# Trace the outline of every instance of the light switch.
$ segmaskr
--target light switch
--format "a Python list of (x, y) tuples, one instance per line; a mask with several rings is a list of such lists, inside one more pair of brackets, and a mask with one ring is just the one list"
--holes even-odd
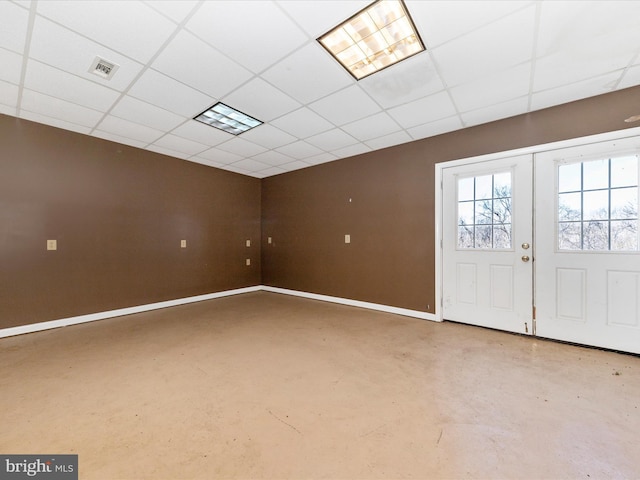
[(246, 260), (246, 265), (249, 266), (250, 266), (251, 262), (251, 261), (248, 257)]
[(47, 240), (47, 250), (57, 250), (57, 240)]
[(345, 237), (345, 242), (346, 244), (350, 244), (351, 243), (351, 239), (349, 234), (346, 234)]
[(250, 247), (251, 246), (251, 242), (250, 240), (246, 240), (246, 247)]
[(181, 248), (186, 248), (187, 246), (187, 241), (182, 239), (180, 244)]
[(272, 237), (268, 237), (268, 244), (271, 244), (272, 242)]

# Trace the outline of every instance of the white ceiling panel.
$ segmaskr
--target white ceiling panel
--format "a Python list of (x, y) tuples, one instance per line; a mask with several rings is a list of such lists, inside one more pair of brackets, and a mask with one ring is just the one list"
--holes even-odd
[(309, 143), (323, 150), (328, 151), (334, 150), (358, 143), (356, 139), (339, 129), (334, 129), (311, 137), (306, 140)]
[(251, 157), (263, 163), (273, 166), (278, 166), (292, 162), (294, 158), (275, 151), (268, 151)]
[(264, 124), (246, 132), (242, 137), (243, 138), (266, 148), (273, 149), (296, 141), (296, 137), (287, 133), (269, 124)]
[(447, 92), (444, 91), (389, 110), (388, 113), (404, 128), (410, 128), (419, 125), (431, 122), (456, 114), (455, 108)]
[(276, 149), (280, 153), (284, 154), (296, 159), (302, 159), (314, 156), (323, 153), (320, 149), (302, 140), (296, 142)]
[[(286, 170), (337, 160), (373, 149), (379, 149), (625, 88), (640, 86), (640, 48), (639, 35), (640, 1), (532, 0), (491, 1), (485, 0), (406, 0), (406, 5), (428, 50), (356, 82), (315, 40), (373, 1), (321, 0), (120, 0), (12, 2), (0, 0), (0, 112), (79, 132), (109, 140), (262, 178)], [(191, 120), (219, 100), (264, 122), (260, 127), (236, 137)], [(96, 55), (120, 65), (110, 82), (87, 72)], [(257, 172), (252, 170), (261, 164), (269, 166)]]
[(191, 156), (196, 155), (210, 148), (209, 146), (171, 134), (167, 134), (154, 142), (153, 145), (164, 148), (170, 149)]
[(83, 106), (102, 111), (108, 110), (121, 94), (114, 90), (85, 79), (43, 64), (34, 60), (29, 60), (26, 75), (24, 86), (30, 89)]
[(461, 114), (461, 116), (466, 126), (472, 126), (497, 120), (517, 115), (518, 112), (527, 107), (528, 98), (527, 96), (482, 108)]
[(110, 114), (133, 122), (163, 131), (171, 130), (185, 121), (185, 117), (170, 112), (166, 110), (129, 96), (125, 96), (119, 100), (115, 106), (111, 109)]
[(22, 56), (14, 52), (1, 48), (0, 49), (0, 65), (3, 65), (0, 69), (0, 80), (2, 80), (18, 85), (20, 82), (23, 60)]
[(191, 120), (179, 126), (172, 131), (172, 133), (181, 137), (212, 147), (229, 140), (230, 138), (230, 134), (194, 120)]
[(189, 117), (193, 117), (210, 107), (215, 103), (214, 98), (185, 85), (154, 70), (149, 69), (145, 71), (138, 81), (132, 86), (128, 92), (131, 96), (135, 97), (175, 113)]
[(531, 60), (533, 51), (535, 17), (536, 9), (533, 5), (517, 12), (488, 25), (431, 50), (433, 56), (440, 70), (446, 85), (451, 87), (471, 81), (481, 76), (487, 75), (494, 71), (500, 71)]
[(201, 38), (255, 73), (262, 71), (307, 41), (307, 36), (275, 3), (268, 1), (257, 2), (253, 0), (219, 0), (221, 1), (204, 3), (200, 8), (199, 15), (193, 17), (187, 24), (187, 28)]
[(354, 83), (355, 81), (345, 69), (323, 49), (319, 43), (313, 42), (308, 44), (265, 72), (261, 76), (280, 89), (286, 92), (301, 103), (309, 103)]
[(329, 130), (334, 125), (311, 110), (305, 107), (284, 115), (270, 123), (293, 135), (300, 138), (304, 138)]
[(302, 106), (291, 97), (285, 94), (260, 78), (255, 78), (239, 88), (229, 95), (223, 98), (223, 102), (229, 106), (262, 121), (267, 122), (292, 111)]
[(357, 85), (353, 85), (320, 100), (310, 104), (310, 108), (331, 122), (338, 126), (378, 113), (381, 109), (379, 105), (375, 102)]
[(52, 112), (57, 112), (58, 115), (62, 114), (70, 123), (89, 128), (86, 133), (100, 121), (104, 114), (99, 111), (91, 109), (53, 97), (36, 92), (28, 89), (24, 89), (22, 95), (22, 101), (21, 108), (25, 111), (37, 114), (48, 115)]
[(54, 127), (87, 135), (90, 133), (91, 129), (85, 126), (78, 125), (71, 122), (64, 121), (57, 118), (25, 110), (21, 112), (21, 118), (35, 122), (49, 125)]
[(125, 0), (100, 0), (84, 1), (64, 0), (38, 2), (38, 13), (59, 23), (103, 45), (107, 45), (114, 50), (141, 62), (148, 62), (175, 30), (175, 24), (159, 13), (141, 2)]
[[(450, 89), (451, 94), (457, 107), (461, 112), (465, 112), (497, 104), (520, 97), (526, 97), (529, 92), (531, 73), (531, 63), (526, 63), (509, 70), (500, 72), (486, 76), (477, 80)], [(484, 94), (478, 95), (479, 90)]]
[(122, 119), (109, 115), (97, 126), (97, 129), (103, 131), (149, 144), (153, 143), (157, 139), (164, 134), (162, 131)]
[(291, 171), (300, 169), (308, 167), (310, 165), (302, 161), (295, 161), (279, 166), (281, 167), (277, 167), (286, 171)]
[(343, 126), (342, 129), (360, 141), (370, 140), (374, 138), (387, 135), (393, 133), (398, 132), (401, 128), (396, 121), (391, 118), (386, 112), (380, 112), (380, 113), (370, 116), (349, 124)]
[(22, 54), (25, 46), (25, 40), (27, 37), (27, 32), (29, 12), (25, 9), (16, 4), (4, 1), (0, 2), (0, 47)]
[[(182, 31), (168, 45), (152, 64), (153, 68), (181, 82), (215, 98), (220, 98), (251, 77), (251, 73), (237, 63), (231, 60), (209, 45), (187, 32)], [(202, 110), (207, 109), (206, 105)]]
[(428, 53), (422, 52), (391, 68), (385, 69), (376, 74), (365, 78), (360, 81), (360, 86), (378, 103), (384, 108), (389, 108), (416, 100), (422, 97), (435, 93), (444, 89), (443, 83)]
[(251, 159), (245, 159), (230, 165), (235, 168), (240, 168), (247, 171), (252, 172), (258, 172), (266, 169), (271, 167), (270, 165), (266, 164), (250, 158)]
[[(100, 45), (82, 36), (41, 17), (36, 17), (30, 49), (30, 54), (32, 58), (99, 84), (121, 91), (128, 87), (142, 69), (142, 65), (122, 55)], [(110, 81), (88, 72), (96, 56), (120, 66)]]

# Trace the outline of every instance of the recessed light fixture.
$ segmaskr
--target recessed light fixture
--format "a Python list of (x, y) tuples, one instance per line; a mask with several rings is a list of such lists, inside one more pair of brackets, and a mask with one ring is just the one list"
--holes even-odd
[(91, 73), (101, 77), (105, 79), (110, 80), (118, 69), (119, 65), (96, 56), (90, 67), (88, 71)]
[(194, 118), (195, 120), (235, 135), (238, 135), (246, 131), (261, 125), (263, 122), (234, 109), (220, 102), (214, 105)]
[(640, 121), (640, 115), (636, 115), (629, 117), (624, 120), (627, 123), (631, 123), (635, 122)]
[(319, 38), (318, 41), (358, 80), (416, 54), (426, 49), (402, 0), (378, 0)]

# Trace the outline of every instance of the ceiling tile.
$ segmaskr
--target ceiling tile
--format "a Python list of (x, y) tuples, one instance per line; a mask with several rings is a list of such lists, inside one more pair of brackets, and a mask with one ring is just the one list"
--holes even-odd
[(286, 0), (277, 2), (293, 19), (307, 31), (312, 38), (316, 39), (370, 4), (371, 0), (324, 0), (320, 2), (316, 0), (297, 0), (295, 1)]
[(105, 112), (110, 108), (120, 95), (117, 91), (111, 89), (43, 64), (31, 59), (28, 63), (25, 81), (25, 87), (55, 97), (90, 108)]
[(160, 147), (170, 149), (185, 154), (189, 156), (196, 155), (210, 148), (209, 146), (171, 134), (168, 134), (155, 141), (153, 145)]
[(0, 89), (0, 113), (3, 114), (12, 116), (16, 116), (16, 108), (11, 106), (5, 105), (2, 102), (1, 97), (2, 99), (2, 93)]
[[(214, 98), (198, 91), (160, 73), (154, 70), (147, 70), (127, 93), (132, 96), (156, 105), (172, 112), (192, 118), (205, 110), (215, 103)], [(170, 96), (166, 92), (171, 92)]]
[(380, 107), (356, 84), (341, 91), (324, 98), (308, 106), (312, 109), (333, 123), (338, 126), (354, 121), (381, 111)]
[(143, 149), (146, 146), (148, 142), (142, 142), (111, 133), (99, 130), (94, 130), (91, 135), (100, 138), (118, 143), (135, 147)]
[(186, 31), (182, 31), (177, 35), (152, 64), (153, 68), (202, 92), (215, 98), (220, 98), (240, 84), (244, 83), (252, 76), (249, 71)]
[(180, 152), (164, 147), (153, 144), (152, 145), (148, 145), (145, 149), (171, 157), (179, 158), (186, 160), (190, 155)]
[(217, 146), (218, 149), (246, 157), (250, 157), (263, 152), (268, 149), (251, 142), (238, 137), (235, 137)]
[(253, 173), (238, 167), (234, 167), (233, 165), (225, 165), (220, 167), (222, 169), (228, 171), (245, 175), (251, 175), (251, 173)]
[(47, 125), (83, 134), (90, 134), (90, 128), (59, 119), (37, 113), (26, 111), (21, 111), (20, 118)]
[(330, 162), (338, 159), (335, 155), (328, 153), (322, 153), (322, 154), (311, 157), (306, 158), (304, 159), (305, 163), (312, 165), (320, 164)]
[(356, 139), (339, 129), (334, 129), (306, 139), (307, 142), (323, 150), (328, 151), (334, 150), (358, 143)]
[(308, 108), (304, 107), (293, 112), (287, 114), (271, 122), (272, 124), (293, 135), (299, 138), (303, 138), (323, 132), (333, 128), (332, 124)]
[(21, 111), (28, 111), (32, 113), (50, 116), (55, 112), (55, 117), (79, 126), (90, 127), (85, 134), (98, 123), (104, 114), (96, 110), (91, 109), (53, 97), (36, 92), (25, 88), (22, 95)]
[(240, 155), (229, 152), (223, 151), (216, 148), (210, 148), (210, 149), (200, 153), (196, 156), (215, 163), (221, 165), (230, 164), (238, 161), (243, 159), (245, 155)]
[(256, 172), (270, 168), (270, 165), (263, 163), (253, 159), (246, 159), (235, 163), (231, 164), (234, 168), (240, 168), (246, 171), (252, 172)]
[(261, 76), (277, 87), (286, 92), (301, 103), (309, 103), (354, 83), (353, 79), (348, 72), (335, 61), (318, 42), (308, 44), (265, 72)]
[(202, 158), (198, 156), (193, 156), (186, 159), (189, 161), (203, 165), (204, 165), (216, 168), (220, 168), (224, 166), (226, 164), (222, 164)]
[(294, 143), (278, 148), (277, 151), (284, 154), (296, 159), (302, 159), (323, 153), (320, 149), (304, 141), (301, 140)]
[(358, 143), (359, 144), (352, 145), (335, 150), (330, 153), (332, 153), (340, 158), (345, 158), (357, 155), (371, 151), (371, 148), (364, 144)]
[(286, 145), (296, 141), (297, 138), (269, 124), (264, 124), (250, 130), (243, 134), (243, 138), (264, 147), (271, 149)]
[(433, 56), (439, 67), (444, 82), (450, 87), (465, 83), (498, 70), (505, 70), (510, 67), (531, 60), (532, 57), (536, 6), (532, 6), (501, 19), (491, 24), (431, 50)]
[(27, 31), (29, 12), (25, 9), (16, 4), (10, 2), (2, 1), (0, 4), (0, 47), (22, 54), (25, 46), (25, 40), (27, 35)]
[(214, 146), (229, 140), (230, 138), (230, 134), (197, 121), (192, 120), (179, 126), (172, 131), (175, 135), (186, 138), (193, 141), (210, 146)]
[(97, 126), (98, 130), (104, 131), (135, 140), (148, 143), (152, 143), (161, 136), (164, 132), (145, 126), (109, 115)]
[(640, 85), (640, 65), (638, 65), (628, 69), (624, 74), (618, 88), (628, 88), (636, 85)]
[(415, 139), (425, 138), (438, 135), (459, 129), (463, 126), (459, 117), (456, 115), (451, 117), (413, 127), (407, 130), (410, 135)]
[[(102, 85), (121, 91), (128, 87), (142, 69), (142, 65), (122, 55), (100, 45), (82, 36), (41, 17), (36, 17), (30, 48), (30, 57), (44, 63)], [(97, 55), (120, 66), (110, 80), (105, 79), (89, 72), (91, 65)]]
[(393, 66), (362, 79), (359, 84), (370, 96), (384, 108), (388, 108), (412, 101), (439, 91), (443, 90), (444, 86), (429, 55), (423, 52), (405, 60)]
[(229, 106), (264, 122), (267, 122), (292, 111), (300, 107), (300, 104), (295, 100), (269, 84), (260, 78), (255, 78), (239, 88), (223, 99), (223, 102)]
[(196, 0), (146, 0), (146, 4), (158, 11), (176, 23), (181, 23), (199, 2)]
[(310, 165), (304, 162), (300, 161), (296, 161), (281, 165), (278, 168), (282, 169), (286, 171), (291, 171), (309, 167)]
[(484, 107), (479, 109), (464, 113), (460, 115), (466, 126), (471, 126), (490, 122), (505, 118), (511, 117), (527, 111), (529, 101), (528, 96), (523, 97), (500, 103)]
[(281, 174), (286, 172), (287, 171), (283, 169), (278, 167), (270, 167), (257, 173), (258, 178), (264, 178), (270, 176)]
[(186, 27), (208, 43), (254, 72), (258, 73), (274, 63), (307, 41), (306, 35), (272, 2), (261, 2), (241, 0), (223, 1), (204, 3), (197, 14), (187, 23)]
[(373, 115), (349, 124), (343, 126), (342, 129), (360, 141), (364, 141), (396, 132), (402, 129), (386, 112), (380, 112), (380, 113)]
[(471, 82), (450, 89), (450, 93), (459, 111), (463, 112), (485, 107), (520, 97), (528, 95), (530, 90), (531, 70), (531, 64), (527, 63), (513, 68), (483, 77)]
[(391, 109), (388, 112), (402, 127), (407, 128), (435, 121), (455, 114), (456, 112), (449, 96), (446, 92), (441, 92), (407, 104)]
[(366, 145), (375, 150), (384, 148), (400, 144), (409, 142), (413, 140), (410, 135), (408, 135), (404, 130), (398, 132), (387, 135), (369, 140), (365, 142)]
[(0, 69), (0, 79), (17, 85), (20, 83), (22, 68), (22, 56), (18, 54), (2, 48), (0, 48), (0, 65), (3, 65)]
[(121, 0), (95, 0), (88, 2), (73, 1), (46, 1), (38, 3), (38, 13), (66, 26), (94, 41), (141, 62), (145, 63), (152, 58), (175, 29), (175, 24), (156, 11), (139, 1)]
[(277, 166), (288, 163), (292, 162), (294, 159), (288, 156), (278, 152), (274, 151), (268, 151), (251, 157), (263, 163), (266, 163), (270, 165)]
[(405, 0), (409, 12), (423, 41), (427, 44), (427, 48), (433, 48), (497, 20), (531, 4), (530, 0), (520, 1), (512, 0), (506, 1), (502, 0), (486, 1), (471, 0), (443, 1)]
[(176, 114), (129, 96), (125, 96), (119, 100), (117, 104), (111, 109), (110, 114), (139, 124), (144, 125), (160, 130), (166, 131), (174, 128), (185, 121), (185, 117)]
[(616, 83), (620, 76), (620, 72), (615, 72), (606, 75), (593, 78), (552, 89), (540, 92), (536, 92), (532, 95), (531, 104), (532, 111), (585, 98), (610, 92), (612, 85)]

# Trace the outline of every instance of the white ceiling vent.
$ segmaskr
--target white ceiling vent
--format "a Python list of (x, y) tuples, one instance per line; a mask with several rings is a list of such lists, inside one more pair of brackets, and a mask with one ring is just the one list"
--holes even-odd
[(96, 56), (91, 66), (88, 71), (92, 73), (105, 79), (110, 80), (113, 76), (119, 67), (119, 65)]

